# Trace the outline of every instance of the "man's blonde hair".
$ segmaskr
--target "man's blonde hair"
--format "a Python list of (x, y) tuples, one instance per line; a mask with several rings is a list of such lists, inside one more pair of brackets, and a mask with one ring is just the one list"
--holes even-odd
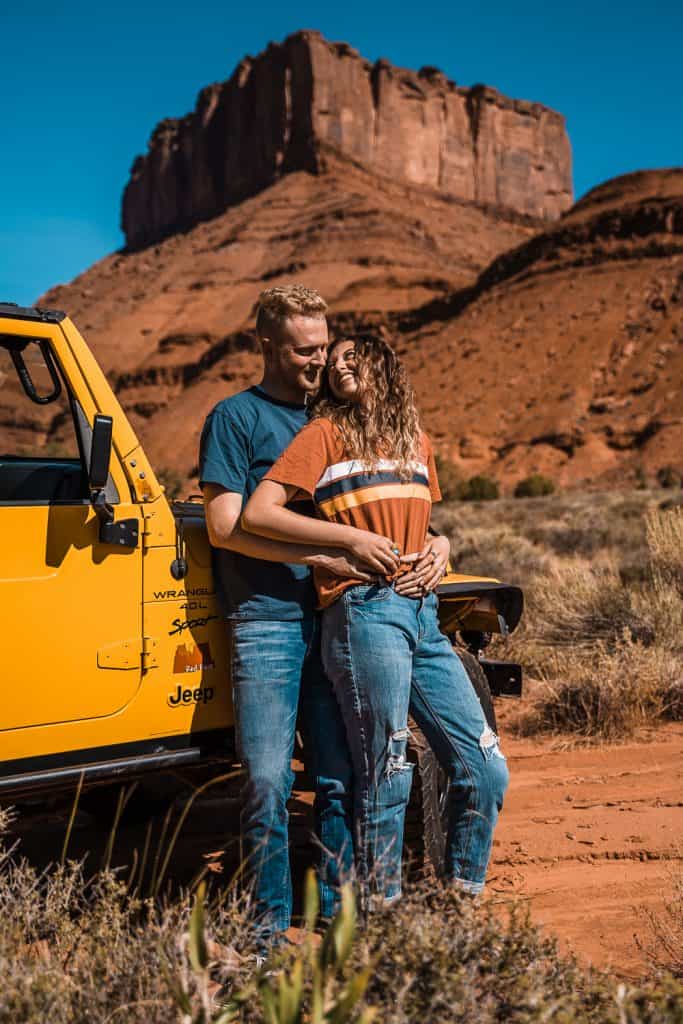
[(297, 315), (319, 318), (324, 317), (327, 310), (327, 304), (317, 291), (299, 284), (279, 286), (265, 290), (260, 294), (256, 320), (256, 331), (259, 338), (278, 336), (281, 324), (289, 317)]

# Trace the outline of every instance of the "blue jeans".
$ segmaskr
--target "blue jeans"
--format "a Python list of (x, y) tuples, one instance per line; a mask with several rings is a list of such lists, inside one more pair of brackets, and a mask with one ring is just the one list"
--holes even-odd
[(401, 890), (401, 857), (406, 806), (409, 798), (413, 766), (406, 761), (409, 710), (422, 730), (449, 779), (445, 875), (473, 894), (482, 891), (496, 822), (508, 781), (507, 765), (464, 667), (437, 623), (437, 598), (433, 593), (420, 600), (399, 596), (390, 585), (373, 584), (350, 587), (323, 615), (322, 653), (325, 669), (334, 686), (344, 716), (354, 769), (354, 813), (358, 830), (357, 869), (365, 888), (372, 886), (386, 901), (397, 897)]
[(320, 656), (320, 619), (312, 616), (300, 621), (231, 621), (231, 664), (237, 752), (246, 772), (241, 819), (243, 854), (253, 887), (259, 930), (264, 943), (289, 927), (292, 908), (292, 887), (289, 857), (287, 804), (294, 779), (291, 767), (299, 705), (307, 738), (307, 764), (315, 779), (314, 810), (317, 836), (322, 849), (319, 872), (321, 914), (329, 918), (335, 913), (341, 881), (350, 874), (354, 860), (351, 826), (351, 768), (343, 721), (330, 683), (323, 671)]

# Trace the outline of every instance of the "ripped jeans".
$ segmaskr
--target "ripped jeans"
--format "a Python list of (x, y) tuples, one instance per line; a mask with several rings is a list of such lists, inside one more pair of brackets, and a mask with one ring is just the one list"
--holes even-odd
[(354, 813), (357, 868), (364, 891), (373, 890), (390, 902), (401, 893), (401, 860), (405, 814), (411, 786), (413, 766), (406, 761), (409, 710), (422, 730), (449, 779), (445, 876), (471, 893), (482, 891), (491, 850), (493, 832), (508, 783), (507, 765), (465, 669), (438, 624), (436, 594), (418, 600), (401, 596), (388, 584), (354, 585), (323, 613), (322, 654), (325, 671), (332, 682), (344, 717), (354, 770)]

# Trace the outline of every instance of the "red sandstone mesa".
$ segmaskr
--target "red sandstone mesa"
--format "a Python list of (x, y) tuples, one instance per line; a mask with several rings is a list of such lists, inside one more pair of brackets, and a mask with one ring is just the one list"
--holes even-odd
[(228, 82), (211, 85), (200, 93), (194, 112), (183, 118), (162, 121), (153, 132), (147, 155), (136, 159), (123, 201), (122, 225), (129, 247), (140, 247), (211, 216), (267, 187), (288, 171), (324, 171), (326, 155), (330, 149), (391, 180), (433, 188), (450, 196), (553, 220), (572, 204), (571, 153), (563, 116), (539, 104), (509, 99), (487, 86), (458, 87), (437, 69), (426, 67), (416, 73), (395, 67), (383, 59), (373, 65), (346, 44), (328, 43), (317, 31), (295, 33), (280, 44), (271, 44), (259, 57), (243, 59)]

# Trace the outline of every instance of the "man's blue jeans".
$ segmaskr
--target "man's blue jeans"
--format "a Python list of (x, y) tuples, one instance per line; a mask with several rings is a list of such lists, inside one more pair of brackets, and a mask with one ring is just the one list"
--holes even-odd
[(300, 621), (231, 621), (231, 661), (237, 752), (246, 773), (241, 820), (243, 847), (247, 871), (252, 881), (261, 937), (267, 942), (289, 927), (292, 908), (292, 887), (289, 857), (287, 804), (294, 778), (291, 766), (299, 705), (307, 743), (307, 766), (316, 779), (314, 808), (317, 837), (322, 848), (319, 874), (321, 914), (330, 918), (336, 911), (340, 882), (350, 875), (353, 863), (353, 844), (351, 828), (351, 768), (343, 720), (331, 685), (324, 673), (320, 657), (320, 619), (316, 615)]
[(323, 613), (322, 655), (325, 669), (332, 681), (344, 715), (354, 770), (354, 812), (358, 829), (357, 868), (363, 885), (374, 889), (389, 901), (401, 892), (401, 858), (405, 813), (412, 780), (412, 765), (406, 761), (409, 710), (421, 728), (450, 781), (445, 870), (447, 877), (474, 894), (483, 889), (494, 829), (508, 781), (507, 766), (469, 678), (446, 636), (439, 630), (436, 595), (417, 600), (398, 595), (390, 585), (355, 585)]

